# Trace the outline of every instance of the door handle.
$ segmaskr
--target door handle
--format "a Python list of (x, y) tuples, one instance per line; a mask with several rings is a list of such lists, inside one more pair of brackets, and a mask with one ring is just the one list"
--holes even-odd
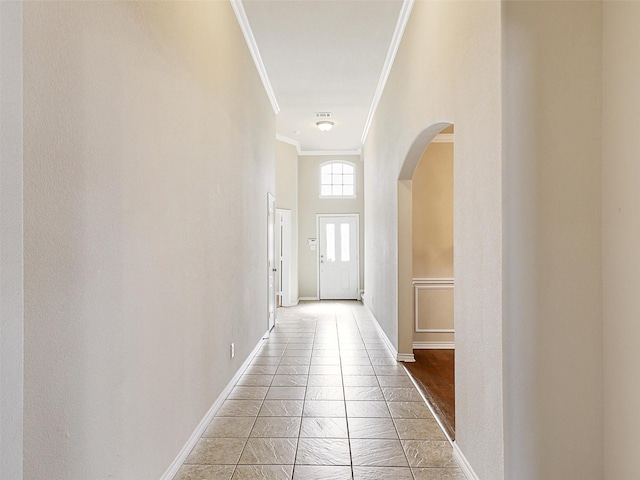
[(275, 272), (278, 270), (275, 268), (273, 268), (272, 271)]

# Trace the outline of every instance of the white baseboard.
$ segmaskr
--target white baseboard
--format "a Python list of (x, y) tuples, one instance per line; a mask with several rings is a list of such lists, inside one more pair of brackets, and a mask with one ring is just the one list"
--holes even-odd
[(281, 307), (288, 308), (297, 306), (299, 303), (300, 299), (299, 298), (294, 301), (295, 302), (290, 302), (286, 304), (281, 304)]
[(455, 349), (455, 342), (440, 342), (434, 341), (436, 342), (413, 342), (413, 349)]
[(228, 384), (215, 401), (198, 425), (186, 443), (160, 480), (172, 480), (188, 456), (203, 434), (213, 418), (240, 378), (260, 349), (268, 336), (269, 332), (266, 332), (258, 342), (256, 346)]
[(398, 353), (396, 349), (391, 342), (386, 333), (382, 328), (379, 323), (377, 319), (373, 313), (367, 305), (363, 301), (363, 305), (364, 305), (367, 312), (373, 320), (376, 328), (387, 348), (395, 359), (398, 361), (402, 361), (398, 359)]
[(318, 301), (318, 297), (299, 297), (299, 301)]
[(411, 363), (416, 361), (413, 353), (411, 354), (397, 354), (397, 361), (402, 362)]
[(480, 480), (461, 450), (455, 440), (452, 444), (453, 448), (453, 455), (454, 459), (459, 466), (467, 480)]

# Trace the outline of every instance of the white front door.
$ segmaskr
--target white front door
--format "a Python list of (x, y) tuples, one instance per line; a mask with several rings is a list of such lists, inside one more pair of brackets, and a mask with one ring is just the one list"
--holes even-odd
[(330, 216), (322, 215), (318, 217), (319, 241), (319, 299), (357, 299), (359, 286), (358, 233), (358, 215), (344, 215)]
[(268, 194), (268, 253), (268, 327), (269, 331), (275, 326), (276, 300), (276, 272), (277, 270), (275, 244), (275, 220), (276, 216), (275, 199), (274, 195)]

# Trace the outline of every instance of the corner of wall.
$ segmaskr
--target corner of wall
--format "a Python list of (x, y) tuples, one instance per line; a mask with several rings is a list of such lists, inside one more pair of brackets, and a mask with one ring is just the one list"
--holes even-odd
[(0, 263), (1, 267), (0, 300), (0, 478), (18, 479), (23, 477), (23, 391), (24, 353), (23, 228), (23, 76), (22, 55), (23, 47), (22, 16), (23, 2), (4, 2), (0, 3), (0, 112), (0, 237)]

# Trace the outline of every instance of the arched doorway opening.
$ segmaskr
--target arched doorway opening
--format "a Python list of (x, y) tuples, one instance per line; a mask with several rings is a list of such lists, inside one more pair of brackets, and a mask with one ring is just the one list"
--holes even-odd
[(453, 267), (453, 125), (449, 123), (439, 123), (424, 130), (415, 140), (403, 165), (398, 181), (398, 287), (399, 351), (405, 361), (411, 362), (407, 366), (419, 385), (446, 432), (453, 438), (455, 421), (454, 378), (454, 359), (455, 337), (453, 307), (454, 282)]

